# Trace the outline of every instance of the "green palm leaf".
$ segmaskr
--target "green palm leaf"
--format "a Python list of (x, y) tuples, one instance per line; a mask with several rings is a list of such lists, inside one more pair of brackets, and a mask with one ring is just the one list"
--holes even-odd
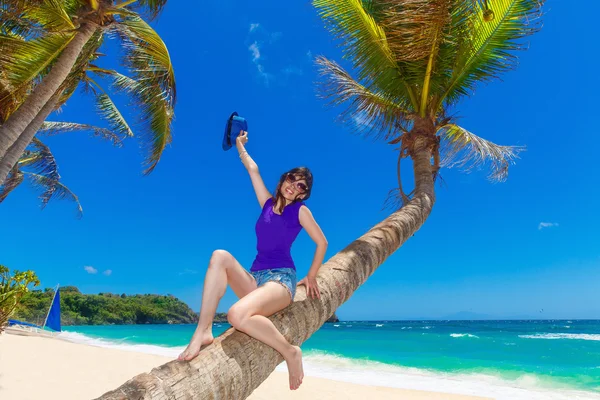
[(4, 201), (11, 192), (15, 189), (27, 178), (34, 188), (41, 191), (40, 197), (43, 209), (52, 199), (60, 200), (64, 199), (76, 202), (77, 217), (82, 217), (82, 208), (78, 198), (71, 190), (60, 182), (61, 179), (56, 161), (52, 153), (48, 147), (35, 137), (30, 145), (13, 168), (4, 183), (0, 187), (0, 204)]
[(320, 86), (320, 93), (321, 97), (330, 101), (330, 105), (337, 106), (346, 103), (348, 107), (340, 115), (341, 122), (349, 122), (356, 132), (366, 136), (373, 135), (387, 139), (407, 129), (408, 120), (410, 113), (386, 97), (388, 94), (375, 92), (370, 90), (356, 81), (344, 70), (338, 64), (323, 57), (318, 57), (316, 62), (320, 67), (320, 74), (326, 79)]
[(58, 167), (55, 159), (52, 153), (48, 147), (38, 139), (34, 138), (31, 144), (18, 161), (19, 168), (23, 168), (26, 167), (36, 173), (47, 177), (51, 180), (57, 181), (60, 180), (60, 176), (58, 172)]
[(141, 13), (148, 14), (149, 18), (152, 19), (156, 18), (160, 13), (166, 4), (168, 0), (126, 0), (121, 3), (115, 6), (116, 9), (130, 9), (136, 12)]
[(115, 80), (115, 86), (120, 89), (126, 90), (141, 113), (140, 118), (141, 132), (139, 136), (142, 142), (142, 146), (147, 154), (145, 174), (150, 173), (156, 166), (165, 148), (171, 141), (171, 125), (174, 114), (174, 107), (176, 99), (176, 88), (173, 68), (168, 51), (163, 41), (151, 27), (139, 18), (128, 18), (117, 26), (118, 32), (124, 43), (126, 50), (125, 63), (133, 73), (133, 79), (125, 77), (119, 74), (111, 74)]
[(151, 173), (158, 163), (161, 157), (163, 152), (172, 139), (171, 132), (171, 126), (174, 115), (174, 110), (166, 100), (165, 102), (164, 93), (155, 87), (150, 87), (140, 94), (139, 99), (144, 102), (145, 106), (142, 110), (141, 123), (145, 129), (141, 130), (142, 139), (141, 137), (142, 147), (147, 154), (145, 174)]
[(52, 136), (69, 132), (80, 131), (88, 131), (92, 133), (92, 136), (111, 141), (114, 145), (118, 147), (122, 146), (122, 136), (108, 129), (85, 124), (64, 122), (45, 121), (39, 130), (37, 134), (43, 136)]
[(108, 121), (112, 131), (117, 133), (117, 135), (124, 137), (133, 137), (134, 135), (127, 122), (107, 93), (103, 93), (96, 96), (96, 105), (102, 117)]
[(21, 39), (7, 36), (0, 36), (0, 70), (5, 71), (5, 77), (11, 86), (11, 89), (0, 98), (0, 108), (14, 94), (26, 88), (37, 80), (57, 58), (63, 50), (73, 38), (75, 34), (52, 34), (42, 37), (25, 41)]
[(32, 20), (39, 21), (46, 31), (51, 32), (62, 32), (76, 29), (76, 27), (68, 13), (64, 3), (69, 3), (69, 1), (59, 0), (45, 0), (40, 2), (36, 5), (30, 6), (26, 13), (27, 17)]
[(460, 126), (453, 124), (448, 124), (439, 128), (437, 132), (443, 140), (442, 145), (442, 150), (443, 158), (441, 162), (441, 166), (450, 168), (457, 167), (469, 171), (473, 169), (490, 165), (491, 171), (489, 178), (494, 181), (505, 181), (508, 175), (508, 167), (513, 164), (521, 151), (526, 149), (520, 146), (500, 146), (475, 135)]
[(77, 216), (79, 218), (83, 215), (83, 210), (78, 198), (68, 187), (59, 182), (42, 175), (23, 171), (24, 176), (29, 179), (30, 182), (34, 188), (42, 191), (40, 198), (42, 202), (42, 208), (45, 208), (49, 201), (54, 200), (68, 200), (75, 203)]
[(124, 63), (133, 72), (133, 78), (139, 82), (144, 86), (158, 85), (164, 93), (165, 98), (169, 101), (171, 106), (174, 106), (176, 99), (176, 88), (174, 70), (168, 50), (164, 42), (152, 27), (139, 17), (127, 17), (115, 27), (124, 41), (125, 51), (125, 56)]
[(538, 18), (543, 0), (487, 0), (488, 5), (493, 14), (493, 20), (481, 3), (475, 3), (475, 7), (470, 9), (469, 16), (464, 22), (464, 26), (460, 25), (455, 29), (461, 29), (462, 40), (458, 44), (454, 51), (456, 55), (451, 74), (445, 85), (445, 90), (438, 101), (444, 101), (448, 104), (454, 104), (460, 97), (471, 94), (478, 82), (490, 80), (498, 77), (502, 73), (514, 67), (517, 59), (513, 52), (523, 48), (521, 39), (539, 30)]
[(375, 86), (383, 92), (398, 94), (398, 99), (403, 99), (402, 108), (412, 107), (416, 111), (419, 107), (416, 96), (407, 81), (407, 75), (403, 74), (391, 48), (383, 28), (376, 22), (373, 12), (372, 2), (363, 2), (359, 0), (313, 0), (314, 5), (336, 39), (341, 39), (345, 58), (350, 60), (358, 74), (358, 80), (365, 83), (367, 87)]

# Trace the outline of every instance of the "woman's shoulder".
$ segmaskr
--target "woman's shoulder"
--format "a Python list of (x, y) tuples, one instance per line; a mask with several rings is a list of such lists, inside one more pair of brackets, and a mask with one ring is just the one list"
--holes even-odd
[(263, 204), (263, 211), (267, 206), (272, 205), (273, 201), (273, 197), (269, 197)]

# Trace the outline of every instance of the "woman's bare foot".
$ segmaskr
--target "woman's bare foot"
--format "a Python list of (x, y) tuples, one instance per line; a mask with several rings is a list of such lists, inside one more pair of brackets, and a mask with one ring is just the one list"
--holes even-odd
[(289, 374), (289, 381), (290, 389), (294, 390), (298, 389), (302, 382), (304, 376), (303, 372), (302, 357), (302, 353), (301, 349), (297, 346), (293, 346), (294, 350), (289, 356), (286, 360), (286, 362)]
[(179, 355), (178, 360), (183, 361), (189, 361), (197, 357), (202, 348), (212, 343), (214, 339), (211, 332), (195, 332), (189, 344), (185, 350)]

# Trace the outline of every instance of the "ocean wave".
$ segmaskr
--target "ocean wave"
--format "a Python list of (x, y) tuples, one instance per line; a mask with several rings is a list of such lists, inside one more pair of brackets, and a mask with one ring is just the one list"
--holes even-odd
[(376, 324), (375, 327), (382, 327), (385, 325), (383, 324)]
[(128, 351), (138, 352), (158, 355), (176, 358), (185, 348), (185, 346), (176, 347), (172, 347), (144, 344), (132, 344), (124, 343), (124, 339), (118, 340), (112, 339), (95, 338), (73, 331), (63, 331), (56, 337), (59, 339), (71, 342), (99, 347), (110, 348)]
[[(498, 400), (600, 400), (600, 394), (569, 389), (547, 378), (531, 374), (522, 374), (518, 379), (508, 379), (501, 376), (488, 373), (474, 373), (470, 374), (462, 373), (443, 373), (411, 367), (407, 367), (360, 359), (354, 359), (318, 350), (305, 351), (304, 364), (305, 375), (340, 381), (367, 385), (391, 387), (416, 390), (433, 391), (456, 394), (485, 396)], [(277, 367), (278, 371), (287, 372), (284, 362)]]
[(580, 334), (558, 333), (540, 333), (542, 334), (526, 335), (519, 335), (520, 338), (529, 339), (546, 339), (551, 340), (564, 339), (579, 340), (596, 341), (600, 341), (600, 334)]
[(461, 333), (453, 333), (449, 336), (456, 338), (462, 337), (479, 338), (479, 336), (471, 334)]
[[(479, 373), (465, 374), (436, 372), (412, 367), (407, 367), (368, 360), (350, 358), (318, 350), (307, 350), (304, 354), (304, 370), (306, 375), (339, 381), (370, 385), (468, 395), (486, 396), (498, 400), (600, 400), (600, 394), (567, 389), (546, 378), (531, 374), (523, 374), (517, 379), (507, 379), (493, 373)], [(165, 356), (174, 358), (185, 348), (142, 344), (128, 344), (118, 340), (90, 337), (77, 332), (69, 331), (58, 335), (59, 339), (82, 344)], [(285, 363), (281, 363), (276, 369), (287, 373)]]

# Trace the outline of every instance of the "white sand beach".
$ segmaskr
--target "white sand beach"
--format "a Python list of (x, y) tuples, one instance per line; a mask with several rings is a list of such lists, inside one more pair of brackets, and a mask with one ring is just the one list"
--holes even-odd
[[(21, 400), (38, 400), (43, 398), (48, 400), (91, 399), (117, 387), (135, 375), (144, 372), (171, 360), (169, 357), (72, 343), (63, 340), (32, 337), (26, 337), (3, 334), (0, 338), (0, 399)], [(252, 400), (316, 399), (326, 400), (333, 399), (356, 400), (372, 399), (388, 400), (481, 400), (487, 398), (352, 384), (307, 376), (299, 390), (294, 392), (287, 390), (287, 373), (275, 372), (248, 398)]]

